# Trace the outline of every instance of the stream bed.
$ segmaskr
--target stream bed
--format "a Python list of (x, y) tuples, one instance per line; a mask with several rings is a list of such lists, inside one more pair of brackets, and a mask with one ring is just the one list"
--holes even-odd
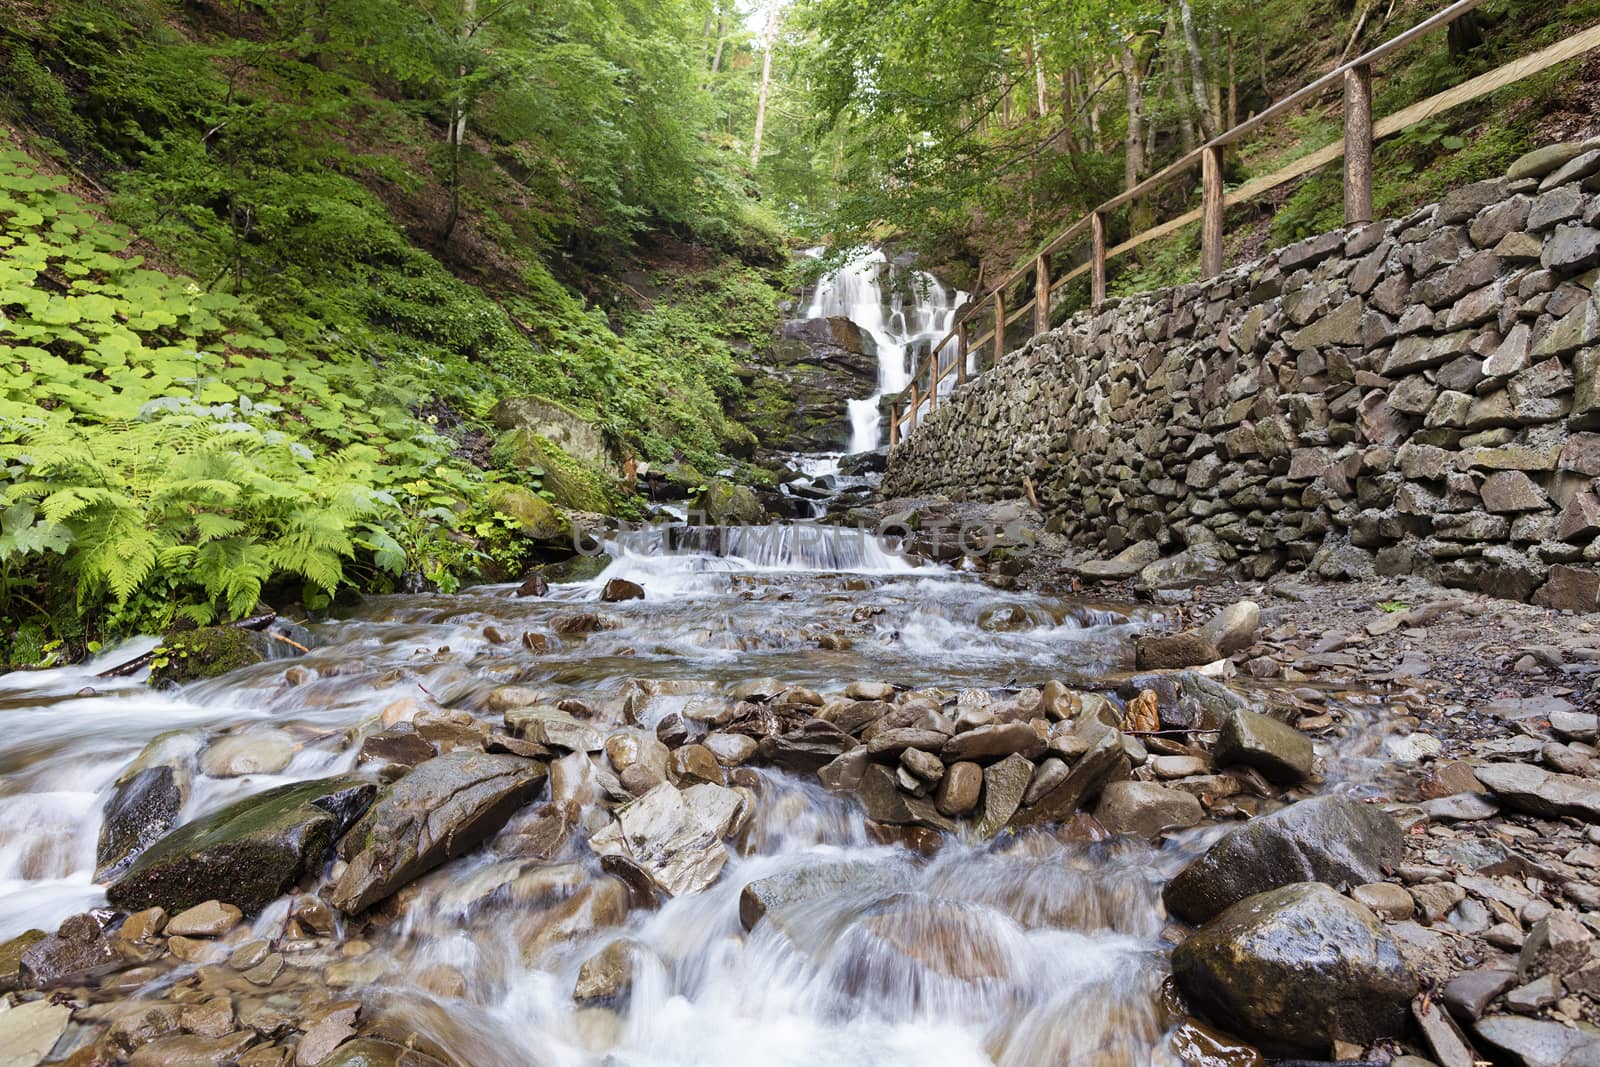
[[(240, 1025), (268, 1009), (302, 1021), (345, 996), (361, 1000), (382, 1034), (402, 1035), (443, 1061), (469, 1065), (939, 1064), (1168, 1064), (1176, 1024), (1161, 987), (1167, 971), (1161, 886), (1217, 832), (1215, 827), (1170, 835), (1165, 847), (1069, 824), (1047, 833), (885, 835), (853, 797), (825, 791), (814, 776), (749, 765), (716, 770), (743, 800), (725, 828), (726, 863), (702, 890), (642, 901), (598, 854), (617, 786), (604, 754), (567, 756), (496, 837), (400, 890), (362, 922), (346, 919), (312, 939), (303, 894), (285, 896), (193, 958), (137, 970), (98, 992), (111, 1019), (129, 1003), (225, 987)], [(104, 806), (132, 767), (163, 763), (180, 768), (185, 786), (179, 825), (269, 787), (356, 771), (365, 741), (413, 726), (443, 750), (481, 740), (516, 692), (571, 709), (599, 729), (652, 737), (670, 716), (698, 735), (738, 696), (797, 687), (821, 695), (884, 682), (954, 708), (1002, 700), (1051, 679), (1102, 691), (1130, 667), (1131, 638), (1158, 618), (1154, 609), (998, 591), (969, 575), (905, 562), (868, 537), (794, 534), (728, 546), (746, 554), (669, 550), (660, 535), (611, 546), (617, 558), (598, 578), (519, 598), (515, 586), (371, 598), (339, 619), (312, 626), (313, 651), (165, 692), (95, 674), (148, 646), (122, 647), (85, 666), (0, 677), (0, 941), (106, 904), (94, 874)], [(746, 885), (817, 869), (847, 872), (824, 891), (753, 924), (740, 919)], [(219, 964), (244, 949), (251, 964), (261, 942), (289, 965), (257, 989)], [(643, 599), (597, 603), (613, 578), (639, 583)]]

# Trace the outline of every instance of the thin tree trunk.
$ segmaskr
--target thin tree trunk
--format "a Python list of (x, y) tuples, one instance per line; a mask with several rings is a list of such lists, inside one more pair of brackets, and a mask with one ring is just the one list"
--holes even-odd
[(1234, 35), (1230, 29), (1228, 36), (1227, 51), (1227, 71), (1228, 81), (1227, 104), (1227, 124), (1230, 129), (1238, 124), (1238, 106), (1237, 75), (1235, 61), (1235, 48)]
[(1037, 114), (1041, 119), (1047, 112), (1046, 91), (1046, 79), (1042, 54), (1036, 35), (1033, 35), (1030, 49), (1035, 78), (1035, 85), (1037, 101)]
[(773, 45), (770, 40), (764, 54), (763, 67), (759, 93), (751, 155), (751, 167), (756, 167), (759, 163), (770, 89), (771, 72), (773, 56)]
[[(452, 111), (449, 129), (447, 133), (450, 152), (450, 199), (448, 213), (443, 229), (441, 243), (448, 243), (459, 220), (460, 208), (461, 158), (467, 119), (467, 102), (458, 85), (458, 91), (452, 103)], [(462, 19), (459, 35), (463, 40), (470, 38), (474, 30), (472, 22), (476, 15), (476, 0), (463, 0)], [(464, 64), (458, 67), (458, 80), (463, 83), (467, 72)]]
[(1201, 44), (1195, 24), (1192, 6), (1188, 0), (1179, 0), (1179, 7), (1195, 109), (1200, 121), (1201, 132), (1208, 139), (1218, 132), (1218, 118), (1211, 108), (1211, 93), (1205, 73)]

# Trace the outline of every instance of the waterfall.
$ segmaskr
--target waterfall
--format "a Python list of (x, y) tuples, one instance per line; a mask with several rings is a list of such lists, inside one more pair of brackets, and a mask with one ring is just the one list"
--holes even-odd
[[(852, 429), (849, 453), (875, 450), (883, 440), (879, 404), (882, 396), (904, 390), (921, 355), (950, 331), (956, 312), (969, 295), (962, 291), (952, 291), (927, 272), (910, 270), (905, 285), (899, 284), (898, 271), (881, 249), (869, 248), (853, 251), (842, 268), (821, 278), (804, 318), (846, 317), (874, 339), (877, 347), (878, 373), (874, 392), (869, 396), (848, 401)], [(954, 357), (956, 346), (951, 344), (939, 354), (942, 364)], [(821, 250), (812, 250), (808, 254), (819, 257)]]

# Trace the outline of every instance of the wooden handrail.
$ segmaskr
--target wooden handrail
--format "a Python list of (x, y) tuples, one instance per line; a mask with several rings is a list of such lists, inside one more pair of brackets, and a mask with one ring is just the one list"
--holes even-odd
[[(928, 374), (930, 395), (935, 397), (942, 377), (937, 356), (950, 341), (962, 337), (972, 316), (994, 311), (995, 328), (963, 346), (957, 381), (965, 382), (965, 351), (980, 351), (988, 340), (995, 338), (995, 364), (1005, 352), (1004, 329), (1032, 310), (1035, 337), (1048, 326), (1049, 297), (1086, 272), (1091, 274), (1091, 304), (1096, 307), (1105, 300), (1105, 266), (1107, 260), (1198, 221), (1202, 222), (1202, 272), (1208, 278), (1222, 272), (1223, 211), (1343, 156), (1345, 160), (1345, 215), (1347, 224), (1371, 220), (1372, 143), (1445, 109), (1476, 98), (1600, 46), (1600, 24), (1373, 122), (1371, 72), (1377, 62), (1479, 7), (1485, 0), (1458, 0), (1393, 38), (1340, 65), (1101, 204), (1054, 236), (957, 312), (949, 333), (933, 346), (907, 388), (895, 398), (891, 411), (896, 413), (909, 394), (914, 409), (918, 403), (916, 385), (924, 371)], [(1223, 190), (1222, 178), (1223, 149), (1239, 142), (1277, 117), (1337, 86), (1344, 91), (1344, 141), (1328, 145), (1268, 175), (1256, 178), (1231, 191)], [(1144, 196), (1199, 164), (1202, 168), (1202, 207), (1150, 228), (1106, 249), (1106, 215)], [(1090, 259), (1052, 280), (1047, 258), (1087, 233), (1091, 241)], [(1033, 271), (1035, 278), (1035, 297), (1007, 316), (1003, 293)], [(917, 425), (915, 410), (908, 412), (911, 429)]]

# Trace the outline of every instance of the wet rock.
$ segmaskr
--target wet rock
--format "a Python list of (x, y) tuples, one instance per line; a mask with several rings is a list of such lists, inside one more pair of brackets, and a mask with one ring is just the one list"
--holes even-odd
[(896, 693), (893, 685), (884, 682), (858, 681), (850, 682), (843, 694), (852, 700), (865, 701), (891, 701)]
[(105, 805), (97, 849), (95, 879), (100, 882), (112, 881), (147, 848), (170, 830), (176, 820), (188, 794), (188, 775), (170, 764), (145, 767), (120, 780)]
[(295, 1051), (295, 1067), (316, 1067), (326, 1061), (341, 1044), (355, 1036), (355, 1025), (359, 1012), (359, 1004), (347, 1003), (335, 1007), (324, 1014), (306, 1029)]
[(7, 1067), (31, 1067), (43, 1061), (66, 1031), (73, 1011), (69, 1006), (56, 1004), (48, 1000), (38, 1000), (0, 1010), (0, 1063)]
[(930, 752), (914, 748), (908, 748), (900, 753), (900, 764), (917, 780), (931, 787), (937, 785), (943, 778), (946, 772), (944, 763)]
[(909, 727), (882, 730), (872, 734), (868, 745), (869, 754), (876, 757), (898, 758), (909, 750), (921, 750), (925, 752), (940, 752), (947, 742), (947, 735), (942, 732)]
[(204, 1065), (229, 1063), (235, 1060), (258, 1039), (253, 1030), (241, 1030), (219, 1038), (207, 1038), (194, 1035), (172, 1035), (145, 1044), (135, 1051), (128, 1061), (129, 1067), (197, 1067)]
[(711, 828), (704, 825), (676, 787), (665, 783), (618, 809), (615, 822), (591, 837), (591, 846), (599, 855), (621, 854), (642, 868), (662, 891), (673, 897), (701, 891), (717, 879), (729, 855)]
[(391, 730), (371, 735), (364, 739), (357, 758), (358, 765), (367, 764), (395, 767), (410, 768), (435, 756), (438, 752), (432, 743), (414, 731)]
[(1311, 739), (1293, 727), (1265, 715), (1241, 709), (1232, 712), (1225, 721), (1218, 739), (1214, 754), (1219, 765), (1241, 764), (1255, 768), (1272, 781), (1287, 784), (1295, 784), (1309, 777), (1313, 769), (1314, 749)]
[(675, 712), (664, 717), (657, 723), (656, 732), (657, 739), (669, 748), (675, 748), (688, 742), (689, 732), (681, 716)]
[(252, 730), (220, 738), (210, 744), (200, 758), (200, 770), (209, 777), (235, 777), (253, 774), (276, 774), (288, 766), (294, 754), (294, 745), (287, 733), (279, 730)]
[(1187, 998), (1218, 1024), (1259, 1044), (1265, 1052), (1326, 1057), (1337, 1040), (1365, 1045), (1401, 1032), (1417, 984), (1392, 937), (1369, 910), (1319, 882), (1291, 884), (1238, 901), (1173, 950), (1173, 975)]
[(721, 478), (713, 478), (698, 495), (691, 500), (689, 510), (692, 517), (700, 517), (704, 524), (714, 526), (749, 525), (764, 523), (768, 516), (753, 491), (748, 487), (734, 484)]
[(627, 579), (617, 578), (609, 579), (601, 594), (601, 601), (607, 603), (614, 603), (645, 598), (645, 589), (640, 585)]
[(723, 784), (723, 770), (711, 751), (703, 745), (689, 744), (672, 751), (669, 764), (669, 778), (682, 788), (699, 783)]
[(1337, 796), (1326, 796), (1303, 801), (1257, 819), (1229, 833), (1182, 870), (1166, 887), (1163, 896), (1170, 911), (1186, 921), (1200, 923), (1245, 897), (1288, 884), (1308, 881), (1357, 885), (1384, 880), (1384, 867), (1398, 863), (1405, 855), (1403, 834), (1394, 819), (1379, 809)]
[(107, 899), (116, 906), (135, 909), (159, 906), (173, 913), (214, 898), (253, 914), (289, 887), (319, 870), (334, 841), (366, 810), (377, 790), (373, 784), (360, 778), (340, 777), (293, 784), (253, 794), (184, 825), (149, 847), (107, 891)]
[(441, 1061), (418, 1051), (374, 1038), (364, 1037), (345, 1042), (327, 1059), (318, 1067), (446, 1067)]
[(856, 740), (832, 724), (819, 719), (810, 719), (797, 730), (774, 736), (763, 737), (758, 744), (759, 755), (767, 762), (782, 769), (798, 773), (813, 773), (856, 746)]
[(983, 775), (982, 810), (973, 827), (973, 833), (981, 840), (991, 838), (1007, 825), (1022, 803), (1034, 771), (1033, 763), (1022, 755), (1013, 754), (985, 769)]
[(978, 763), (967, 761), (958, 761), (947, 766), (944, 778), (940, 782), (935, 798), (937, 810), (943, 815), (955, 817), (967, 814), (976, 808), (983, 785), (983, 769)]
[(1517, 810), (1540, 816), (1572, 815), (1593, 822), (1600, 822), (1600, 781), (1568, 774), (1552, 773), (1527, 763), (1495, 763), (1478, 768), (1477, 776), (1483, 784)]
[(1549, 1020), (1506, 1015), (1497, 1015), (1481, 1019), (1474, 1028), (1476, 1035), (1489, 1046), (1500, 1050), (1520, 1067), (1600, 1067), (1600, 1029), (1588, 1024), (1569, 1026)]
[(1121, 781), (1107, 784), (1102, 791), (1094, 813), (1096, 819), (1110, 832), (1151, 839), (1171, 830), (1187, 829), (1198, 824), (1204, 816), (1204, 811), (1198, 799), (1188, 793), (1151, 782)]
[(603, 730), (552, 705), (541, 704), (507, 711), (504, 719), (507, 729), (516, 737), (555, 749), (573, 752), (598, 752), (605, 748), (606, 735)]
[(30, 930), (0, 944), (0, 995), (22, 988), (22, 958), (26, 951), (49, 936), (43, 931), (39, 930)]
[(755, 739), (742, 734), (736, 734), (716, 732), (707, 735), (702, 741), (703, 746), (710, 751), (718, 763), (724, 767), (736, 767), (746, 762), (757, 754), (759, 745)]
[(618, 940), (610, 943), (583, 963), (580, 967), (574, 987), (573, 1000), (581, 1004), (597, 1001), (606, 1001), (625, 996), (631, 991), (634, 980), (634, 957), (637, 947), (627, 940)]
[(211, 900), (194, 906), (174, 916), (167, 923), (163, 931), (169, 936), (178, 935), (192, 937), (217, 937), (231, 929), (242, 919), (242, 913), (238, 907), (215, 900)]
[(1216, 647), (1222, 655), (1230, 655), (1248, 648), (1254, 643), (1260, 623), (1260, 606), (1253, 601), (1244, 600), (1234, 603), (1224, 608), (1199, 628), (1198, 635)]
[(974, 761), (979, 762), (1000, 759), (1014, 754), (1032, 760), (1043, 754), (1047, 742), (1026, 722), (1009, 722), (977, 727), (958, 734), (944, 742), (941, 754), (945, 762)]
[(865, 769), (856, 790), (869, 818), (878, 822), (896, 825), (914, 824), (952, 833), (957, 828), (950, 819), (939, 813), (934, 802), (911, 796), (901, 791), (894, 772), (881, 764), (870, 764)]
[(740, 922), (747, 932), (765, 917), (786, 929), (790, 921), (785, 915), (812, 902), (848, 893), (867, 898), (885, 896), (904, 890), (912, 883), (911, 869), (903, 863), (859, 860), (846, 858), (807, 855), (793, 868), (749, 882), (741, 892), (739, 906)]
[(842, 754), (818, 770), (817, 775), (824, 787), (835, 792), (850, 792), (857, 788), (870, 761), (870, 756), (866, 745), (860, 745)]
[(1135, 639), (1135, 657), (1138, 670), (1162, 670), (1204, 665), (1221, 658), (1221, 654), (1217, 647), (1198, 632), (1142, 636)]
[(426, 761), (385, 791), (351, 832), (345, 848), (350, 863), (328, 898), (334, 906), (349, 914), (362, 912), (412, 880), (472, 848), (497, 831), (534, 794), (546, 772), (542, 764), (512, 756), (461, 750)]
[(1071, 818), (1081, 806), (1094, 800), (1106, 783), (1127, 777), (1131, 770), (1131, 762), (1125, 750), (1120, 731), (1093, 717), (1086, 716), (1075, 723), (1069, 736), (1081, 744), (1083, 751), (1074, 760), (1067, 775), (1058, 786), (1032, 804), (1019, 810), (1012, 820), (1013, 830), (1042, 824), (1064, 822)]
[(536, 571), (527, 576), (518, 588), (515, 593), (518, 598), (543, 597), (547, 595), (549, 590), (549, 583), (543, 573)]

